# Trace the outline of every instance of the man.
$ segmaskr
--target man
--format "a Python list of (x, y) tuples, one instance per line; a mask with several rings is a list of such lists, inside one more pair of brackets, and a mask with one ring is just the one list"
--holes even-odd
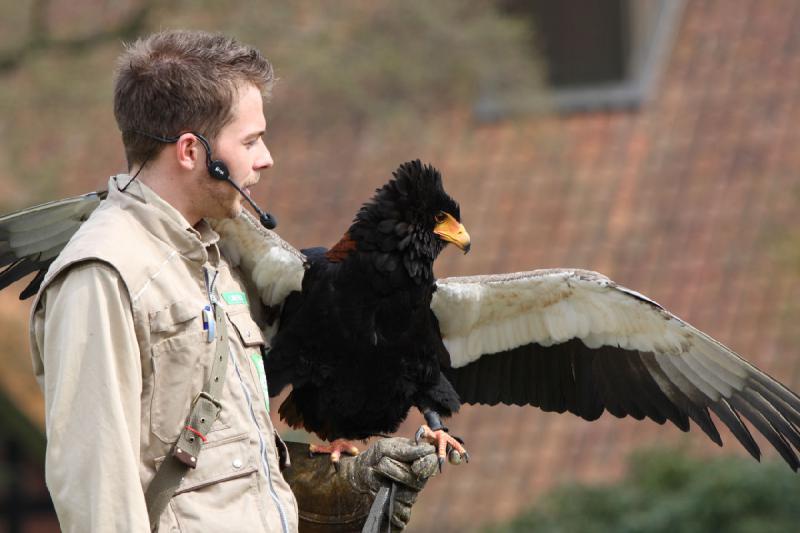
[(355, 459), (345, 459), (337, 473), (327, 462), (298, 457), (285, 480), (279, 461), (288, 452), (273, 429), (259, 372), (265, 341), (253, 317), (259, 318), (258, 298), (247, 298), (247, 283), (218, 250), (218, 236), (205, 219), (238, 217), (242, 209), (242, 197), (228, 182), (211, 178), (212, 159), (224, 161), (231, 179), (247, 192), (274, 163), (263, 139), (266, 129), (262, 98), (273, 82), (271, 65), (259, 52), (224, 36), (190, 31), (168, 31), (137, 41), (121, 55), (115, 82), (114, 109), (132, 175), (111, 177), (108, 197), (81, 228), (49, 269), (33, 309), (31, 331), (34, 366), (45, 396), (47, 436), (46, 478), (63, 531), (293, 531), (298, 529), (297, 491), (301, 522), (310, 530), (360, 530), (375, 492), (383, 481), (379, 474), (402, 483), (393, 522), (402, 528), (417, 493), (436, 465), (431, 445), (414, 446), (402, 439), (385, 439)]

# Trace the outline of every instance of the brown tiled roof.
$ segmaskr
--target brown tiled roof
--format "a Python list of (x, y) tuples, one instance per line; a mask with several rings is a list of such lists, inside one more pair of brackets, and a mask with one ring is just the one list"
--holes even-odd
[[(421, 121), (414, 136), (374, 128), (335, 138), (312, 132), (283, 132), (272, 146), (277, 163), (256, 194), (281, 219), (280, 233), (297, 247), (335, 243), (360, 205), (400, 161), (419, 157), (441, 168), (447, 189), (458, 200), (474, 246), (467, 257), (447, 250), (437, 263), (437, 275), (444, 276), (571, 266), (600, 271), (618, 282), (646, 294), (748, 358), (792, 388), (800, 391), (800, 303), (800, 149), (800, 3), (793, 1), (717, 0), (688, 2), (664, 76), (652, 101), (637, 111), (522, 117), (491, 124), (475, 123), (467, 111), (448, 113)], [(622, 475), (627, 455), (637, 447), (679, 442), (708, 454), (717, 450), (700, 431), (685, 435), (674, 428), (605, 415), (591, 424), (570, 415), (547, 414), (528, 407), (467, 407), (449, 423), (453, 432), (465, 438), (473, 460), (468, 466), (447, 467), (444, 475), (433, 480), (415, 508), (411, 531), (461, 531), (514, 515), (547, 489), (567, 480), (611, 481)], [(32, 395), (33, 380), (19, 387), (7, 371), (10, 356), (12, 373), (20, 376), (29, 369), (27, 354), (5, 354), (0, 387), (21, 399), (20, 406), (41, 422), (41, 402)], [(722, 431), (725, 453), (743, 454), (729, 433)], [(422, 419), (413, 411), (400, 433), (410, 436)]]
[[(437, 262), (437, 275), (442, 276), (571, 266), (600, 271), (622, 284), (643, 292), (726, 344), (795, 390), (800, 390), (800, 331), (795, 326), (800, 316), (800, 209), (800, 46), (800, 2), (716, 1), (688, 2), (665, 73), (653, 100), (635, 112), (597, 112), (558, 117), (523, 117), (492, 124), (476, 124), (468, 114), (453, 113), (422, 124), (418, 139), (394, 138), (389, 132), (366, 132), (353, 143), (355, 175), (275, 182), (272, 207), (294, 221), (311, 219), (311, 224), (288, 225), (281, 233), (292, 243), (334, 243), (360, 201), (385, 180), (395, 162), (418, 156), (442, 168), (447, 189), (458, 200), (474, 246), (468, 257), (448, 249)], [(534, 408), (502, 407), (467, 407), (448, 424), (453, 432), (465, 438), (473, 459), (469, 465), (450, 469), (432, 481), (414, 510), (411, 531), (471, 530), (483, 522), (512, 517), (544, 491), (566, 480), (611, 481), (623, 474), (627, 455), (638, 447), (672, 443), (714, 454), (716, 449), (699, 430), (685, 435), (673, 427), (605, 415), (591, 424), (570, 415), (544, 414)], [(724, 452), (745, 455), (728, 431), (723, 431)], [(295, 162), (297, 175), (321, 176), (312, 163)], [(400, 433), (410, 436), (422, 419), (413, 411)], [(761, 439), (766, 458), (778, 457)]]

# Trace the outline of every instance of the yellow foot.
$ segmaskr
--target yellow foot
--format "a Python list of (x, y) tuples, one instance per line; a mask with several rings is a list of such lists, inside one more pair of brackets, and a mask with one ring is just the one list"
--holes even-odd
[(447, 456), (452, 464), (459, 464), (462, 458), (469, 463), (469, 455), (463, 445), (463, 441), (459, 438), (453, 436), (441, 429), (435, 431), (426, 425), (421, 425), (415, 435), (415, 440), (418, 444), (422, 438), (436, 447), (440, 473)]
[(323, 445), (309, 444), (309, 455), (320, 454), (330, 454), (331, 458), (331, 462), (338, 471), (338, 464), (342, 453), (354, 456), (359, 455), (359, 449), (354, 445), (348, 441), (343, 439), (337, 439), (327, 445)]

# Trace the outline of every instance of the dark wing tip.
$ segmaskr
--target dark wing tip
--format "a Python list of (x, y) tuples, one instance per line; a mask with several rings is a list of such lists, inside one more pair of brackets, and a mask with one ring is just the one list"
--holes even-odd
[(49, 266), (55, 258), (42, 262), (35, 258), (22, 258), (8, 265), (0, 274), (0, 290), (4, 289), (28, 275), (34, 272), (38, 271), (36, 276), (26, 287), (18, 297), (22, 300), (26, 299), (36, 294), (44, 278), (44, 276)]
[(48, 265), (42, 267), (31, 281), (20, 294), (19, 297), (20, 300), (25, 300), (37, 294), (40, 288), (46, 274), (50, 263), (46, 264)]
[(737, 413), (731, 407), (725, 400), (709, 405), (709, 407), (731, 431), (736, 439), (737, 439), (753, 458), (760, 461), (761, 456), (761, 452), (759, 447)]

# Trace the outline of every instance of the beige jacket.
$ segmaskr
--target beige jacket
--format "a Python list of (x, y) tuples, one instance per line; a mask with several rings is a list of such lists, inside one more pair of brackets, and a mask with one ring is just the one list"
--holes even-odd
[(268, 399), (260, 352), (264, 339), (252, 317), (244, 283), (217, 249), (218, 235), (203, 221), (195, 228), (150, 189), (135, 181), (123, 194), (111, 178), (108, 197), (80, 229), (49, 270), (32, 313), (31, 334), (34, 369), (45, 395), (47, 439), (46, 480), (64, 532), (150, 531), (143, 494), (185, 422), (191, 404), (207, 379), (215, 346), (203, 328), (202, 310), (209, 302), (203, 270), (217, 271), (216, 291), (228, 318), (230, 354), (220, 416), (207, 436), (197, 467), (186, 475), (160, 521), (159, 532), (297, 531), (297, 507), (293, 496), (279, 469), (274, 430), (268, 415)]

